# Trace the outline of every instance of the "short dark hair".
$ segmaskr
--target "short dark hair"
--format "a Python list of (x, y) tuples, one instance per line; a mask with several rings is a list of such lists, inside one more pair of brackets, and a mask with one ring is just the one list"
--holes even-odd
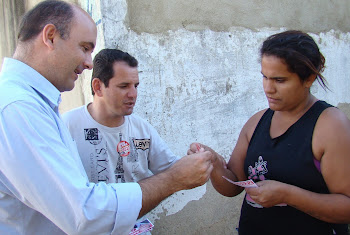
[(100, 52), (95, 55), (93, 62), (93, 70), (91, 82), (92, 95), (94, 95), (94, 92), (92, 86), (92, 81), (94, 78), (98, 78), (104, 83), (105, 87), (108, 87), (110, 79), (114, 76), (114, 72), (113, 67), (114, 63), (122, 61), (127, 63), (130, 67), (137, 67), (138, 65), (138, 61), (132, 56), (126, 52), (116, 49), (102, 49)]
[(39, 35), (43, 28), (48, 24), (53, 24), (57, 29), (60, 34), (61, 38), (66, 39), (69, 37), (70, 30), (71, 26), (71, 22), (74, 16), (74, 11), (72, 5), (66, 2), (57, 0), (47, 0), (38, 4), (24, 15), (20, 24), (18, 36), (19, 41), (25, 42), (34, 38)]
[(260, 51), (261, 59), (264, 55), (269, 56), (275, 56), (283, 60), (286, 64), (290, 72), (298, 74), (299, 78), (304, 82), (310, 75), (315, 74), (319, 83), (324, 89), (328, 89), (325, 78), (321, 74), (325, 67), (325, 59), (312, 37), (302, 31), (292, 30), (287, 31), (275, 34), (269, 37), (264, 41)]

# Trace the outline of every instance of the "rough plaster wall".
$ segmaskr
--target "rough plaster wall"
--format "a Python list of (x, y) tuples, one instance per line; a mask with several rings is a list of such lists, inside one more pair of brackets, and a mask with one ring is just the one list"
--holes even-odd
[(229, 31), (232, 26), (241, 27), (255, 30), (267, 27), (271, 27), (278, 28), (287, 26), (291, 28), (301, 28), (305, 31), (319, 33), (317, 32), (328, 31), (335, 28), (344, 32), (350, 32), (350, 0), (319, 0), (313, 1), (295, 0), (291, 1), (283, 0), (271, 0), (267, 1), (255, 0), (248, 1), (244, 0), (219, 0), (215, 1), (209, 0), (190, 0), (184, 1), (150, 0), (146, 1), (140, 0), (127, 0), (128, 6), (129, 22), (131, 29), (142, 34), (142, 32), (155, 33), (164, 32), (168, 30), (176, 30), (180, 28), (184, 28), (191, 31), (196, 31), (204, 29), (209, 29), (215, 31)]
[[(236, 6), (232, 6), (230, 1), (214, 1), (225, 3), (221, 8), (227, 20), (220, 20), (204, 12), (213, 10), (213, 3), (206, 0), (202, 6), (195, 1), (175, 3), (166, 1), (146, 1), (105, 0), (101, 2), (101, 24), (104, 46), (111, 48), (117, 47), (130, 53), (139, 60), (140, 79), (139, 94), (135, 112), (150, 121), (175, 153), (181, 156), (185, 154), (190, 143), (196, 141), (208, 144), (228, 159), (237, 139), (241, 128), (250, 116), (267, 105), (262, 89), (259, 59), (258, 54), (259, 46), (266, 37), (287, 28), (299, 27), (304, 20), (316, 18), (322, 22), (317, 16), (327, 14), (328, 21), (320, 24), (303, 24), (302, 29), (311, 34), (315, 38), (326, 58), (327, 67), (324, 74), (332, 91), (327, 93), (317, 84), (311, 89), (315, 95), (345, 110), (349, 110), (350, 97), (348, 93), (349, 85), (350, 53), (350, 35), (344, 21), (349, 22), (349, 18), (342, 13), (349, 10), (349, 3), (345, 1), (322, 1), (320, 5), (305, 6), (308, 14), (301, 13), (294, 19), (300, 19), (295, 25), (293, 20), (279, 22), (284, 19), (277, 16), (273, 12), (278, 12), (281, 16), (292, 15), (286, 9), (294, 10), (295, 2), (283, 6), (277, 1), (270, 1), (276, 5), (268, 7), (258, 0), (251, 5), (242, 1)], [(148, 215), (155, 224), (155, 228), (152, 234), (236, 234), (235, 227), (237, 226), (242, 196), (234, 198), (226, 198), (215, 192), (210, 183), (196, 189), (179, 192), (167, 199)], [(84, 96), (84, 104), (91, 99), (89, 78), (80, 81)], [(339, 10), (340, 14), (331, 14), (324, 8), (330, 4), (335, 8), (338, 3), (342, 4)], [(97, 1), (84, 1), (93, 12)], [(261, 12), (265, 17), (263, 23), (261, 17), (256, 15)], [(336, 30), (329, 28), (332, 23), (337, 26)], [(175, 21), (184, 19), (188, 24)], [(231, 12), (235, 12), (236, 17), (232, 19)], [(252, 15), (257, 17), (246, 22)], [(213, 13), (215, 17), (221, 14)], [(142, 9), (148, 14), (143, 14)]]
[(0, 63), (1, 65), (4, 57), (12, 57), (16, 47), (18, 34), (19, 26), (21, 19), (25, 12), (33, 7), (33, 6), (42, 1), (43, 0), (0, 0), (0, 26), (1, 24), (0, 31)]
[(4, 57), (11, 57), (14, 53), (18, 31), (17, 29), (19, 24), (20, 18), (25, 10), (24, 4), (24, 0), (2, 0), (0, 3), (0, 33), (0, 65), (1, 65)]

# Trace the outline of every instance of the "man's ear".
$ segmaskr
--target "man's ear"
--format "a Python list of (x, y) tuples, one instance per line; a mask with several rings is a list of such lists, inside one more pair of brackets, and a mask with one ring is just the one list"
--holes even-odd
[(104, 85), (102, 81), (98, 78), (93, 78), (92, 82), (91, 86), (92, 84), (92, 88), (95, 94), (96, 95), (100, 97), (103, 96), (102, 92), (102, 88)]
[(46, 24), (42, 31), (42, 39), (44, 44), (51, 49), (55, 48), (54, 47), (53, 43), (55, 38), (58, 34), (57, 28), (52, 24)]

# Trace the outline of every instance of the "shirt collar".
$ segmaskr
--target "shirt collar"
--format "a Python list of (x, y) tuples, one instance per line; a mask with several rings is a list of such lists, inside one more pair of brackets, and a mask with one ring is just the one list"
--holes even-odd
[[(61, 101), (61, 94), (59, 90), (50, 82), (47, 79), (34, 69), (26, 64), (18, 60), (11, 58), (4, 58), (3, 65), (1, 73), (9, 73), (9, 76), (4, 76), (12, 80), (16, 80), (16, 82), (28, 84), (30, 86), (35, 90), (42, 96), (47, 100), (51, 108), (57, 109)], [(14, 76), (18, 74), (20, 76)]]

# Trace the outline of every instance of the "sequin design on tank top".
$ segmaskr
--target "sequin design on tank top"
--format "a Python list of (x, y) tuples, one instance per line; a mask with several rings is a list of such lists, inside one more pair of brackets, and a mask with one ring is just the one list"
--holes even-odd
[[(255, 166), (254, 167), (250, 166), (248, 168), (248, 174), (249, 172), (248, 179), (253, 179), (256, 183), (257, 179), (259, 181), (265, 180), (265, 176), (264, 175), (268, 172), (267, 165), (267, 161), (264, 161), (262, 156), (259, 156), (258, 158), (258, 162), (255, 162)], [(260, 204), (256, 203), (247, 193), (246, 196), (246, 200), (248, 204), (254, 207), (259, 208), (263, 208)]]
[(258, 162), (255, 162), (255, 166), (254, 167), (250, 166), (249, 165), (248, 170), (249, 176), (248, 174), (248, 179), (251, 179), (255, 181), (260, 181), (265, 180), (265, 176), (264, 175), (268, 172), (267, 165), (267, 161), (264, 161), (262, 156), (259, 156), (258, 158)]

